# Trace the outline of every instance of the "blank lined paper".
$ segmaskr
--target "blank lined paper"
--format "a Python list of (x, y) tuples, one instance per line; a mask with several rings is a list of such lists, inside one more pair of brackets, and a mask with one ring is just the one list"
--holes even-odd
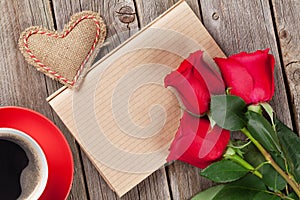
[(93, 65), (92, 69), (87, 75), (79, 90), (61, 89), (48, 98), (49, 103), (68, 128), (97, 169), (111, 187), (119, 196), (123, 195), (156, 170), (165, 164), (169, 146), (178, 128), (182, 112), (180, 108), (180, 103), (172, 90), (163, 86), (164, 77), (179, 66), (182, 61), (191, 53), (200, 49), (205, 51), (205, 61), (213, 65), (212, 57), (225, 57), (221, 50), (186, 3), (182, 0), (115, 50)]

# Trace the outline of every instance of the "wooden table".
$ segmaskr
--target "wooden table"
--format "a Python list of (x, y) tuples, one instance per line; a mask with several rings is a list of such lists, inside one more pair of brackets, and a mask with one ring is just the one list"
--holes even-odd
[[(33, 25), (40, 25), (50, 29), (62, 30), (64, 25), (69, 21), (71, 15), (82, 10), (91, 10), (99, 12), (106, 20), (108, 27), (108, 37), (114, 35), (113, 46), (117, 46), (139, 29), (146, 25), (175, 3), (176, 0), (106, 0), (102, 1), (94, 0), (0, 0), (0, 7), (1, 11), (0, 24), (0, 106), (14, 105), (27, 107), (42, 113), (54, 122), (64, 133), (72, 149), (74, 159), (75, 169), (73, 185), (68, 199), (100, 199), (109, 200), (118, 198), (101, 177), (60, 120), (48, 104), (45, 99), (62, 85), (43, 75), (27, 64), (18, 49), (18, 39), (21, 32), (26, 28)], [(228, 55), (242, 51), (253, 51), (257, 49), (270, 48), (276, 59), (276, 93), (272, 101), (279, 118), (292, 128), (299, 133), (300, 123), (300, 9), (300, 0), (187, 0), (188, 3), (223, 50)], [(212, 186), (213, 183), (199, 176), (199, 169), (180, 162), (176, 162), (157, 171), (125, 195), (122, 199), (188, 199), (200, 191)], [(106, 53), (112, 49), (104, 49), (102, 54)]]

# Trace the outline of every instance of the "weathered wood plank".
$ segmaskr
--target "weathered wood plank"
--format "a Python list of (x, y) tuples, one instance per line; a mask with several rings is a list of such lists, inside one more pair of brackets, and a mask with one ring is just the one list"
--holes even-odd
[(144, 27), (145, 26), (149, 23), (155, 19), (160, 15), (174, 4), (175, 3), (171, 0), (164, 0), (166, 1), (156, 0), (149, 1), (143, 0), (136, 0), (137, 12), (138, 17), (139, 15), (139, 23), (140, 27)]
[(83, 160), (85, 173), (86, 175), (87, 183), (89, 194), (90, 199), (105, 200), (114, 200), (117, 198), (115, 194), (109, 187), (106, 183), (104, 179), (101, 177), (96, 169), (90, 161), (88, 157), (84, 154), (82, 154), (82, 158)]
[(275, 94), (271, 103), (272, 104), (279, 119), (280, 119), (291, 128), (292, 124), (285, 85), (282, 72), (282, 66), (280, 65), (280, 61), (271, 14), (270, 10), (270, 6), (268, 1), (255, 0), (251, 1), (244, 0), (240, 1), (230, 1), (220, 0), (210, 1), (200, 0), (203, 18), (205, 26), (226, 54), (229, 55), (243, 51), (254, 51), (258, 49), (262, 49), (269, 48), (274, 55), (276, 60), (276, 66), (275, 79), (276, 83)]
[[(48, 1), (30, 1), (26, 0), (18, 1), (5, 1), (0, 1), (0, 6), (4, 11), (0, 19), (0, 95), (0, 105), (17, 105), (27, 107), (38, 111), (45, 115), (55, 122), (64, 133), (72, 149), (75, 165), (75, 173), (73, 187), (68, 199), (118, 199), (99, 174), (84, 153), (77, 149), (76, 144), (66, 128), (52, 111), (45, 99), (51, 93), (58, 89), (61, 85), (39, 73), (32, 67), (27, 65), (18, 50), (17, 43), (20, 32), (30, 25), (42, 25), (53, 30), (53, 22)], [(243, 51), (253, 51), (257, 49), (270, 47), (276, 58), (277, 65), (276, 78), (276, 94), (272, 102), (280, 119), (291, 126), (291, 120), (279, 57), (270, 10), (270, 6), (267, 1), (210, 1), (200, 0), (204, 24), (227, 55)], [(58, 30), (62, 30), (64, 24), (68, 22), (71, 15), (82, 10), (93, 10), (102, 13), (108, 25), (110, 41), (109, 47), (102, 49), (102, 55), (108, 52), (129, 37), (138, 28), (137, 19), (132, 23), (127, 24), (120, 21), (117, 11), (123, 6), (129, 5), (138, 15), (141, 28), (154, 19), (169, 7), (173, 5), (175, 1), (171, 0), (136, 1), (137, 9), (135, 9), (133, 0), (97, 2), (99, 1), (65, 1), (53, 0), (54, 14)], [(171, 199), (188, 199), (199, 191), (210, 187), (212, 183), (199, 176), (199, 169), (180, 162), (175, 162), (164, 169), (160, 169), (126, 195), (121, 199)], [(290, 0), (286, 2), (273, 0), (278, 33), (283, 57), (284, 67), (289, 83), (296, 123), (298, 133), (300, 124), (299, 81), (299, 43), (300, 39), (298, 34), (300, 26), (296, 23), (300, 18), (298, 11), (300, 7), (299, 2), (295, 0)], [(196, 14), (201, 17), (197, 0), (188, 1)], [(83, 171), (86, 176), (88, 195), (86, 193), (84, 184)], [(84, 171), (80, 163), (80, 152), (84, 165)], [(168, 178), (170, 183), (171, 195), (168, 190)]]
[[(143, 27), (152, 21), (169, 8), (177, 2), (180, 0), (153, 0), (149, 1), (145, 0), (136, 0), (137, 9), (137, 13), (139, 17), (139, 23), (140, 27)], [(200, 18), (200, 12), (199, 5), (197, 0), (188, 0), (185, 2), (187, 2), (198, 17)]]
[[(77, 145), (75, 141), (67, 129), (64, 125), (59, 119), (59, 118), (53, 110), (47, 104), (47, 107), (51, 113), (51, 118), (50, 118), (59, 128), (64, 134), (70, 146), (72, 152), (74, 164), (74, 176), (72, 186), (68, 199), (76, 199), (84, 197), (86, 197), (86, 190), (84, 181), (84, 177), (83, 170), (81, 164), (81, 159), (79, 155), (79, 151)], [(37, 20), (37, 22), (34, 21), (33, 25), (43, 26), (48, 28), (54, 30), (54, 22), (53, 20), (49, 1), (48, 1), (44, 4), (48, 6), (47, 7), (43, 6), (44, 7), (40, 7), (36, 5), (32, 5), (32, 9), (34, 9), (30, 12), (37, 13), (42, 12), (47, 12), (50, 18), (52, 20), (47, 23), (51, 23), (51, 26), (45, 26), (44, 24), (40, 24)], [(54, 92), (54, 91), (62, 86), (58, 83), (47, 77), (45, 77), (48, 96)], [(35, 9), (40, 9), (37, 11), (33, 10)], [(35, 20), (36, 17), (32, 18)]]
[(57, 117), (53, 116), (52, 110), (46, 100), (46, 97), (49, 95), (46, 83), (54, 82), (53, 81), (34, 69), (32, 66), (28, 66), (18, 49), (18, 44), (17, 44), (20, 33), (26, 28), (33, 25), (47, 27), (45, 28), (53, 29), (53, 21), (51, 13), (50, 5), (48, 1), (29, 1), (25, 0), (21, 1), (1, 1), (1, 9), (6, 10), (0, 19), (1, 43), (0, 57), (1, 55), (0, 68), (1, 72), (0, 79), (0, 85), (1, 91), (0, 102), (1, 106), (6, 105), (15, 105), (27, 107), (35, 110), (43, 114), (55, 122), (64, 133), (71, 147), (73, 154), (75, 166), (74, 181), (74, 186), (69, 196), (78, 196), (77, 194), (83, 195), (85, 191), (83, 178), (81, 170), (81, 165), (75, 143), (68, 133), (66, 133), (65, 129), (61, 122), (58, 122)]
[(185, 199), (189, 199), (194, 196), (199, 192), (208, 188), (214, 185), (213, 182), (199, 175), (200, 171), (200, 169), (180, 161), (175, 161), (175, 162), (168, 166), (166, 169), (168, 172), (170, 183), (169, 183), (171, 188), (173, 199), (178, 200)]
[[(212, 185), (212, 182), (205, 179), (199, 175), (200, 169), (184, 163), (177, 161), (166, 167), (166, 171), (167, 171), (166, 175), (168, 176), (170, 192), (171, 192), (172, 199), (189, 199), (200, 191), (209, 187)], [(149, 1), (143, 0), (145, 1), (136, 1), (137, 7), (137, 12), (139, 16), (140, 26), (142, 27), (146, 25), (161, 14), (166, 10), (172, 6), (176, 1), (163, 1), (159, 0)], [(191, 1), (186, 1), (191, 7), (197, 16), (200, 18), (200, 10), (197, 1)]]
[(49, 13), (42, 13), (32, 10), (33, 6), (39, 8), (48, 5), (43, 1), (39, 1), (33, 2), (24, 0), (15, 2), (7, 1), (1, 1), (0, 4), (2, 11), (4, 11), (0, 19), (0, 33), (1, 31), (0, 39), (1, 43), (0, 48), (0, 71), (1, 69), (0, 78), (0, 93), (1, 91), (0, 102), (1, 106), (8, 105), (17, 105), (27, 107), (38, 111), (48, 116), (49, 118), (49, 113), (50, 107), (45, 106), (47, 104), (45, 99), (47, 95), (44, 76), (26, 63), (18, 48), (18, 40), (21, 32), (29, 26), (35, 23), (43, 24), (48, 27), (51, 26), (51, 19), (48, 25)]
[(291, 99), (291, 107), (293, 108), (293, 112), (295, 120), (296, 130), (300, 135), (300, 53), (300, 34), (299, 36), (300, 28), (299, 22), (300, 18), (300, 12), (299, 14), (300, 6), (300, 1), (296, 0), (281, 1), (273, 0), (273, 7), (276, 21), (277, 29), (277, 35), (278, 33), (280, 43), (285, 72), (288, 80)]
[[(186, 0), (187, 4), (190, 6), (193, 11), (198, 17), (202, 22), (202, 17), (200, 12), (199, 1), (197, 0)], [(173, 3), (180, 1), (178, 0), (172, 0), (175, 2)]]
[(59, 128), (64, 134), (70, 146), (72, 152), (74, 164), (74, 176), (72, 186), (68, 199), (75, 199), (73, 200), (80, 199), (87, 199), (88, 194), (87, 193), (87, 189), (85, 186), (85, 181), (82, 163), (81, 164), (80, 150), (77, 144), (74, 139), (71, 135), (69, 131), (61, 121), (57, 115), (53, 111), (53, 121)]
[[(80, 1), (70, 1), (72, 2), (64, 1), (52, 1), (53, 9), (54, 13), (53, 14), (55, 21), (56, 27), (58, 31), (62, 31), (64, 27), (64, 25), (68, 23), (70, 19), (71, 16), (76, 13), (81, 11), (80, 5)], [(70, 193), (69, 199), (89, 199), (88, 188), (82, 187), (81, 191), (80, 189), (77, 196), (73, 196)], [(47, 82), (49, 93), (50, 94), (52, 93), (62, 86), (61, 84), (52, 82)], [(73, 187), (72, 189), (77, 187), (77, 183), (79, 185), (84, 185), (85, 180), (84, 177), (81, 178), (79, 182), (78, 183), (78, 178), (74, 177), (73, 183)], [(80, 156), (81, 152), (83, 154), (80, 149), (76, 148), (78, 149), (74, 149), (74, 154), (78, 157), (78, 161), (83, 160)], [(81, 168), (78, 168), (78, 173), (82, 173), (80, 174), (85, 177), (86, 175), (82, 165)], [(76, 143), (74, 139), (66, 128), (64, 128), (64, 132), (67, 132), (70, 138), (72, 138), (74, 144), (77, 144)], [(63, 124), (60, 119), (57, 118), (56, 120), (58, 124), (59, 123)], [(53, 115), (57, 117), (55, 113)]]
[[(63, 23), (66, 23), (71, 15), (82, 10), (90, 10), (99, 12), (106, 22), (108, 31), (107, 41), (108, 45), (101, 49), (100, 53), (101, 57), (123, 42), (138, 30), (137, 16), (135, 14), (134, 2), (130, 0), (124, 0), (120, 1), (111, 1), (107, 2), (89, 1), (74, 1), (70, 2), (54, 1), (53, 2), (55, 16), (57, 20), (57, 25), (58, 29), (63, 29)], [(82, 156), (89, 195), (89, 199), (102, 199), (106, 200), (115, 199), (119, 199), (116, 195), (110, 188), (94, 167), (83, 151)], [(149, 183), (136, 187), (121, 198), (124, 199), (146, 199), (146, 195), (151, 196), (150, 188), (154, 188), (157, 184), (156, 182), (151, 184)], [(152, 199), (164, 199), (159, 196), (154, 195)], [(124, 7), (127, 13), (129, 12), (133, 14), (122, 14)], [(153, 174), (148, 181), (151, 182), (151, 177), (156, 177)]]
[(166, 174), (164, 168), (160, 168), (162, 169), (159, 169), (138, 185), (139, 195), (140, 193), (140, 199), (150, 199), (148, 200), (155, 199), (166, 199), (166, 200), (171, 198), (170, 196), (168, 184)]

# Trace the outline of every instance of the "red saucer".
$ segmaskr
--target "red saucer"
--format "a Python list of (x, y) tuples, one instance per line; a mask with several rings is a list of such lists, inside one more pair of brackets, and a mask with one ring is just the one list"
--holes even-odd
[(34, 111), (25, 108), (17, 107), (0, 107), (0, 127), (13, 128), (22, 131), (32, 137), (41, 147), (46, 157), (48, 165), (49, 172), (48, 173), (48, 179), (46, 187), (40, 199), (43, 200), (58, 199), (56, 200), (66, 199), (70, 191), (72, 183), (73, 177), (73, 172), (74, 168), (73, 163), (72, 154), (69, 147), (67, 142), (60, 130), (48, 119), (42, 115)]

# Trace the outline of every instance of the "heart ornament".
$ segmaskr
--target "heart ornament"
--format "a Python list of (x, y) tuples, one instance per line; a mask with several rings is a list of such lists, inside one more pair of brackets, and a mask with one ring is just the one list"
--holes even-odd
[(26, 60), (38, 70), (42, 72), (46, 75), (54, 79), (71, 88), (77, 86), (84, 76), (87, 69), (91, 64), (104, 41), (106, 36), (106, 26), (103, 20), (98, 13), (90, 11), (83, 11), (72, 16), (69, 24), (65, 26), (63, 32), (59, 33), (56, 31), (52, 31), (39, 27), (30, 27), (21, 34), (19, 41), (19, 46), (22, 53)]

